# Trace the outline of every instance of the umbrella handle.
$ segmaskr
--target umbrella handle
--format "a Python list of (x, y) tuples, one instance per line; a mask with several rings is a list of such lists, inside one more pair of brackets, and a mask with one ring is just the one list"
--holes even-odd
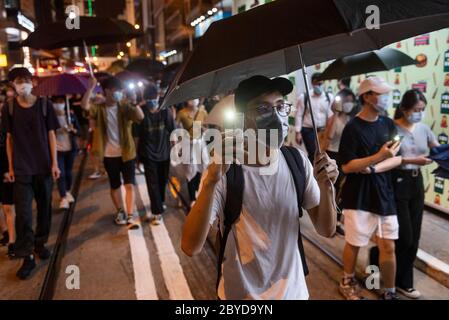
[(88, 50), (87, 45), (84, 39), (83, 41), (83, 45), (85, 53), (85, 55), (87, 58), (88, 65), (89, 69), (89, 72), (92, 77), (94, 77), (94, 76), (91, 63), (90, 58), (90, 56)]
[(310, 96), (308, 83), (307, 76), (307, 69), (305, 65), (304, 64), (302, 50), (301, 45), (298, 45), (298, 50), (300, 62), (303, 72), (303, 77), (306, 90), (305, 94), (307, 98), (304, 99), (304, 107), (306, 111), (308, 106), (314, 132), (314, 134), (315, 142), (317, 147), (318, 153), (322, 153), (321, 147), (319, 142), (317, 129), (312, 109)]

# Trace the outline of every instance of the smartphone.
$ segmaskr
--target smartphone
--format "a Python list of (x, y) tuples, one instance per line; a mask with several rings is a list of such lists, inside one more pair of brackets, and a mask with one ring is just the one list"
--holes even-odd
[(393, 142), (402, 142), (402, 141), (404, 138), (404, 136), (396, 135), (393, 140), (395, 141)]

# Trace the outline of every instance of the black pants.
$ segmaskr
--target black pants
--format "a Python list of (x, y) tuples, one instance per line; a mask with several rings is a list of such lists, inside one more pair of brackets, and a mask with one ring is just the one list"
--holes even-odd
[(201, 180), (201, 173), (198, 172), (189, 182), (188, 180), (188, 188), (189, 196), (191, 201), (195, 201), (196, 199), (196, 192), (198, 191)]
[[(15, 245), (16, 255), (20, 257), (24, 257), (32, 254), (34, 247), (38, 247), (45, 244), (48, 240), (51, 225), (52, 205), (52, 191), (53, 181), (51, 175), (39, 175), (27, 176), (19, 175), (15, 177), (14, 192), (14, 200), (16, 215), (15, 228), (16, 226), (16, 240)], [(33, 231), (33, 222), (32, 203), (34, 197), (37, 205), (37, 220), (35, 233)]]
[(151, 210), (153, 214), (162, 214), (164, 210), (163, 209), (162, 205), (165, 200), (165, 195), (166, 187), (168, 182), (169, 164), (169, 160), (165, 161), (158, 162), (140, 158), (140, 159), (144, 166), (145, 176), (146, 182), (151, 204)]
[(307, 128), (303, 127), (301, 131), (302, 138), (306, 148), (308, 155), (308, 157), (312, 164), (314, 163), (314, 158), (316, 151), (317, 148), (315, 136), (315, 132), (313, 128)]
[(424, 193), (423, 178), (420, 171), (414, 173), (410, 170), (393, 170), (393, 182), (395, 190), (395, 195), (399, 227), (399, 238), (396, 242), (396, 257), (397, 261), (396, 286), (403, 288), (413, 288), (413, 273), (414, 263), (419, 245), (424, 205)]

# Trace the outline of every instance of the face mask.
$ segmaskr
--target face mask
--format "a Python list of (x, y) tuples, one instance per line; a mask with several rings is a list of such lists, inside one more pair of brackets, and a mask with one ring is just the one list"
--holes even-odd
[(313, 90), (316, 95), (321, 95), (323, 91), (323, 87), (319, 85), (315, 85), (317, 86), (313, 86)]
[(20, 83), (22, 84), (17, 84), (16, 83), (15, 88), (18, 94), (19, 95), (23, 97), (29, 96), (31, 93), (33, 87), (31, 83)]
[(418, 123), (422, 121), (424, 117), (424, 112), (415, 112), (410, 115), (406, 117), (407, 121), (410, 123)]
[(390, 104), (390, 95), (388, 94), (382, 94), (384, 95), (379, 95), (377, 98), (377, 104), (375, 107), (379, 113), (384, 112), (388, 109), (388, 108)]
[[(284, 139), (288, 133), (288, 117), (281, 117), (277, 114), (270, 114), (266, 115), (261, 115), (256, 118), (256, 125), (257, 129), (266, 130), (265, 140), (259, 140), (259, 142), (263, 144), (272, 148), (278, 148), (281, 146)], [(277, 130), (277, 141), (270, 141), (271, 129)], [(285, 120), (282, 118), (286, 118)]]
[(122, 100), (123, 98), (123, 93), (120, 91), (116, 91), (114, 92), (113, 93), (113, 100), (116, 102), (118, 102)]
[(352, 102), (346, 102), (344, 103), (343, 103), (342, 107), (342, 111), (347, 114), (351, 112), (354, 106), (354, 103)]
[(146, 105), (149, 109), (153, 109), (157, 107), (158, 105), (158, 101), (160, 100), (156, 99), (151, 99), (153, 100), (148, 100), (146, 101)]
[(53, 103), (53, 105), (55, 109), (55, 110), (60, 111), (64, 111), (65, 105), (64, 103)]

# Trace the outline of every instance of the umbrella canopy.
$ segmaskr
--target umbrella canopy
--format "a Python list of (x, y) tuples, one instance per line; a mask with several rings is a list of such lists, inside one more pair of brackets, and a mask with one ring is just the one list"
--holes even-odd
[[(409, 37), (444, 28), (449, 26), (449, 2), (438, 0), (305, 0), (277, 0), (226, 19), (214, 22), (199, 41), (191, 56), (187, 59), (169, 90), (163, 104), (171, 105), (197, 97), (209, 97), (213, 95), (235, 89), (239, 82), (253, 75), (259, 74), (271, 77), (289, 73), (302, 68), (300, 50), (306, 66), (370, 50), (380, 49), (389, 44)], [(366, 22), (369, 16), (365, 12), (369, 5), (378, 6), (380, 19), (378, 29), (367, 29)]]
[(164, 67), (164, 66), (161, 62), (152, 60), (153, 59), (145, 58), (137, 58), (130, 62), (126, 68), (126, 70), (139, 74), (144, 77), (151, 77), (155, 78), (158, 77), (159, 73), (161, 73)]
[(80, 29), (67, 29), (65, 20), (47, 24), (40, 25), (36, 30), (29, 35), (27, 39), (22, 42), (22, 46), (25, 46), (37, 49), (53, 49), (65, 47), (84, 46), (84, 41), (87, 46), (109, 43), (125, 42), (142, 35), (140, 31), (136, 30), (133, 26), (126, 21), (108, 18), (90, 17), (80, 16)]
[(388, 48), (383, 48), (383, 49), (354, 55), (337, 59), (337, 60), (330, 64), (322, 74), (320, 80), (339, 79), (361, 74), (379, 71), (386, 71), (394, 68), (411, 65), (415, 65), (419, 62), (399, 50)]
[(53, 76), (45, 77), (40, 79), (38, 86), (34, 88), (33, 92), (37, 95), (44, 96), (54, 96), (72, 94), (82, 94), (87, 91), (88, 83), (87, 78), (80, 75), (70, 74), (65, 73)]

